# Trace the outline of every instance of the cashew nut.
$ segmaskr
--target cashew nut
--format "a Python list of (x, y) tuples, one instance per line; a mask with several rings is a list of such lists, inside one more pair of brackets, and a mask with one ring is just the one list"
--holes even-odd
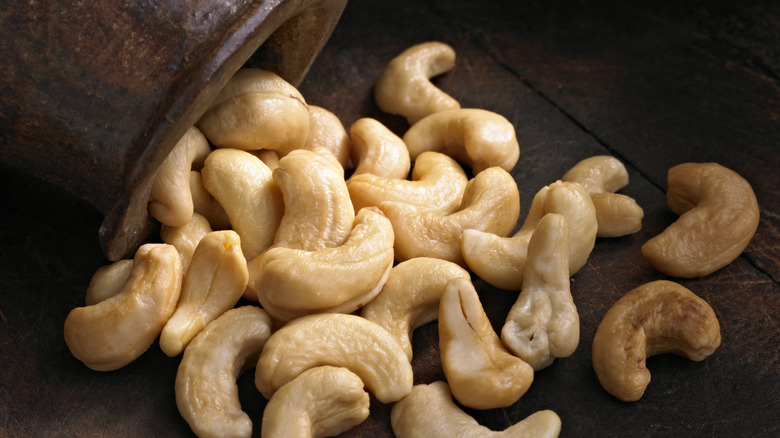
[(179, 355), (194, 336), (202, 330), (208, 323), (235, 306), (244, 292), (248, 279), (247, 264), (242, 252), (238, 234), (231, 230), (209, 232), (199, 241), (191, 260), (191, 267), (183, 279), (181, 293), (175, 310), (161, 332), (159, 343), (163, 352), (170, 357)]
[(361, 309), (361, 316), (378, 324), (393, 334), (399, 341), (410, 361), (413, 355), (411, 337), (415, 329), (438, 318), (440, 298), (448, 281), (454, 278), (470, 279), (470, 274), (465, 269), (451, 262), (434, 258), (418, 257), (400, 263), (393, 267), (381, 293)]
[(353, 312), (372, 299), (382, 290), (393, 264), (393, 232), (391, 223), (378, 209), (370, 207), (359, 211), (354, 222), (354, 227), (346, 242), (340, 246), (311, 251), (281, 247), (271, 248), (259, 257), (249, 262), (250, 279), (246, 292), (256, 294), (257, 299), (271, 316), (282, 321), (287, 321), (306, 314), (321, 312)]
[(495, 332), (480, 302), (477, 292), (469, 279), (455, 278), (448, 282), (441, 297), (438, 323), (440, 352), (443, 370), (455, 398), (465, 406), (476, 409), (488, 409), (508, 406), (516, 402), (528, 389), (533, 381), (534, 369), (524, 361), (508, 352)]
[(254, 306), (248, 305), (229, 310), (211, 322), (192, 340), (184, 351), (175, 379), (175, 394), (178, 410), (197, 437), (251, 437), (253, 422), (241, 408), (236, 380), (245, 369), (254, 366), (263, 346), (271, 334), (271, 320), (263, 310)]
[(410, 394), (392, 406), (390, 419), (393, 432), (397, 438), (449, 438), (453, 437), (466, 438), (555, 438), (561, 433), (561, 418), (552, 410), (543, 410), (535, 412), (521, 421), (501, 431), (494, 431), (478, 423), (476, 419), (464, 411), (453, 401), (450, 389), (446, 382), (438, 381), (429, 384), (416, 384)]
[(336, 436), (363, 422), (369, 415), (370, 398), (360, 377), (343, 367), (321, 366), (306, 370), (276, 391), (266, 405), (263, 415), (261, 436), (265, 438), (312, 437), (323, 437)]
[(586, 262), (595, 244), (598, 225), (595, 210), (591, 198), (580, 184), (557, 181), (543, 188), (535, 195), (523, 225), (512, 237), (506, 237), (477, 230), (464, 230), (461, 245), (462, 253), (468, 267), (477, 275), (492, 285), (507, 290), (521, 290), (526, 261), (528, 245), (537, 224), (546, 213), (558, 213), (566, 218), (570, 232), (570, 246), (569, 276), (574, 275)]
[(452, 47), (442, 42), (432, 41), (415, 45), (405, 50), (390, 61), (383, 71), (375, 86), (374, 93), (376, 103), (381, 110), (390, 114), (405, 116), (410, 126), (431, 113), (444, 110), (459, 108), (460, 103), (437, 87), (431, 82), (429, 78), (440, 75), (454, 68), (456, 55)]
[(550, 365), (556, 358), (567, 357), (574, 353), (579, 343), (579, 316), (570, 291), (569, 262), (570, 236), (566, 219), (561, 215), (552, 213), (544, 216), (537, 226), (530, 240), (523, 280), (522, 290), (509, 312), (501, 332), (501, 339), (508, 350), (525, 361), (537, 371)]
[(335, 114), (324, 108), (309, 104), (310, 126), (308, 137), (302, 149), (313, 150), (319, 147), (325, 148), (333, 154), (339, 162), (342, 168), (346, 169), (349, 165), (351, 144), (349, 136), (341, 121)]
[(409, 176), (411, 161), (407, 147), (403, 140), (380, 122), (372, 118), (361, 118), (354, 122), (349, 129), (352, 143), (350, 153), (352, 163), (355, 167), (352, 175), (358, 175), (368, 173), (386, 178), (405, 179)]
[(412, 367), (396, 338), (379, 325), (357, 315), (338, 313), (321, 313), (302, 317), (285, 324), (269, 338), (264, 347), (256, 367), (255, 382), (257, 389), (268, 399), (282, 386), (306, 370), (317, 366), (328, 365), (347, 368), (360, 377), (369, 391), (382, 403), (390, 403), (401, 399), (411, 391), (413, 383)]
[(471, 167), (474, 175), (489, 167), (497, 166), (509, 171), (513, 169), (519, 158), (520, 150), (514, 127), (506, 118), (494, 112), (482, 109), (462, 108), (436, 112), (415, 123), (402, 137), (413, 161), (421, 153), (429, 150), (441, 152), (451, 156), (463, 164)]
[(266, 149), (276, 150), (283, 155), (292, 150), (302, 148), (308, 136), (310, 121), (309, 111), (304, 98), (296, 88), (272, 72), (253, 68), (243, 68), (236, 72), (212, 102), (210, 106), (196, 124), (209, 140), (218, 148), (232, 148), (245, 150)]
[(721, 343), (720, 327), (716, 316), (709, 304), (678, 283), (664, 280), (657, 280), (643, 285), (631, 291), (618, 300), (607, 312), (598, 327), (592, 345), (592, 363), (599, 381), (606, 391), (623, 401), (635, 401), (640, 399), (650, 381), (650, 373), (646, 366), (646, 357), (663, 353), (673, 353), (682, 355), (693, 361), (701, 361), (713, 353)]
[(685, 163), (672, 167), (668, 172), (667, 205), (680, 217), (664, 231), (644, 244), (641, 250), (643, 255), (653, 267), (667, 275), (684, 278), (702, 277), (712, 273), (734, 261), (745, 249), (754, 235), (759, 223), (759, 210), (756, 197), (750, 184), (737, 173), (716, 163)]
[(132, 259), (123, 259), (98, 268), (92, 276), (85, 295), (85, 304), (88, 306), (94, 305), (119, 293), (122, 289), (132, 273), (134, 262)]
[(403, 261), (415, 257), (426, 256), (439, 258), (453, 262), (463, 266), (465, 262), (461, 250), (461, 236), (465, 230), (472, 229), (503, 236), (510, 234), (516, 223), (520, 213), (519, 194), (516, 182), (508, 172), (499, 167), (491, 167), (479, 173), (467, 183), (459, 210), (448, 215), (444, 215), (420, 210), (414, 206), (406, 203), (386, 201), (380, 204), (380, 208), (392, 222), (395, 235), (395, 255), (397, 261)]
[(94, 305), (74, 308), (67, 315), (64, 325), (64, 339), (71, 353), (88, 367), (98, 371), (109, 371), (118, 369), (133, 361), (147, 350), (158, 336), (175, 308), (180, 293), (182, 279), (180, 255), (171, 244), (143, 244), (134, 255), (132, 272), (119, 293)]
[(217, 230), (230, 229), (231, 225), (227, 214), (219, 203), (204, 186), (201, 173), (193, 170), (190, 174), (190, 187), (193, 203), (194, 213), (202, 216), (208, 220), (210, 227)]
[(205, 217), (195, 212), (192, 218), (186, 225), (175, 227), (163, 225), (160, 231), (161, 240), (165, 243), (173, 245), (178, 251), (180, 255), (182, 263), (182, 272), (185, 277), (196, 248), (202, 238), (212, 231), (210, 224)]
[(274, 150), (268, 149), (260, 149), (256, 150), (247, 151), (260, 159), (271, 171), (278, 167), (278, 162), (280, 158), (278, 152)]

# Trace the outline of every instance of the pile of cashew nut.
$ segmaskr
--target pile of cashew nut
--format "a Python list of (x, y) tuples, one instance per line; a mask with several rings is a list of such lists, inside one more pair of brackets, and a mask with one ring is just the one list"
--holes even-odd
[[(197, 123), (182, 137), (158, 172), (150, 194), (149, 215), (161, 223), (160, 241), (141, 245), (134, 257), (99, 268), (88, 287), (85, 306), (73, 309), (64, 323), (65, 342), (74, 356), (92, 370), (113, 371), (137, 359), (158, 339), (162, 352), (181, 359), (174, 387), (178, 410), (197, 436), (251, 436), (254, 422), (264, 437), (331, 436), (355, 427), (369, 416), (370, 397), (392, 405), (391, 426), (396, 436), (558, 436), (562, 426), (558, 414), (542, 410), (501, 432), (489, 431), (455, 403), (474, 409), (504, 408), (518, 401), (532, 384), (535, 372), (573, 354), (580, 341), (579, 315), (570, 291), (570, 278), (586, 264), (597, 238), (624, 236), (639, 231), (644, 213), (634, 199), (617, 192), (628, 184), (628, 171), (615, 156), (588, 157), (538, 191), (520, 228), (519, 190), (510, 172), (519, 159), (520, 147), (511, 121), (491, 111), (463, 107), (429, 80), (455, 66), (455, 52), (444, 43), (428, 42), (407, 49), (390, 62), (375, 86), (376, 104), (386, 112), (406, 117), (411, 127), (400, 137), (374, 118), (359, 119), (347, 131), (333, 112), (307, 103), (299, 91), (273, 73), (256, 69), (239, 70)], [(605, 391), (626, 402), (640, 399), (649, 380), (645, 357), (671, 351), (702, 361), (720, 345), (719, 323), (709, 304), (678, 283), (661, 280), (640, 286), (623, 297), (606, 313), (593, 342), (593, 368)], [(668, 203), (680, 219), (642, 247), (642, 255), (663, 274), (686, 278), (707, 275), (733, 261), (746, 247), (757, 227), (758, 207), (750, 185), (736, 173), (717, 164), (685, 163), (670, 169)], [(414, 385), (411, 336), (415, 328), (437, 320), (441, 361), (446, 380)], [(471, 277), (519, 293), (499, 333), (493, 330)], [(268, 400), (262, 419), (251, 419), (240, 409), (236, 378), (253, 367), (258, 395)]]

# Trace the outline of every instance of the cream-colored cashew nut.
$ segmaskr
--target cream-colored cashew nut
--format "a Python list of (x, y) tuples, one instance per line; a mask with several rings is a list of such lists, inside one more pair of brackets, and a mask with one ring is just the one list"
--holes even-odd
[(308, 438), (336, 436), (363, 422), (369, 416), (370, 399), (359, 376), (343, 367), (321, 366), (306, 370), (276, 391), (267, 403), (263, 413), (261, 437), (266, 438), (286, 438), (293, 437)]
[(412, 125), (402, 138), (406, 145), (412, 160), (425, 151), (431, 150), (447, 154), (464, 164), (470, 166), (474, 175), (489, 167), (497, 166), (509, 171), (513, 169), (519, 158), (520, 150), (514, 127), (504, 116), (491, 111), (472, 108), (462, 108), (433, 113)]
[(302, 149), (312, 150), (322, 147), (331, 152), (339, 162), (343, 169), (347, 169), (349, 165), (351, 144), (349, 136), (340, 119), (332, 112), (322, 107), (314, 105), (309, 105), (310, 121), (310, 127), (308, 137)]
[(415, 385), (411, 393), (392, 407), (390, 421), (396, 438), (554, 438), (559, 436), (562, 424), (559, 416), (551, 410), (538, 411), (503, 430), (493, 430), (478, 423), (476, 419), (464, 411), (453, 401), (450, 389), (446, 382), (438, 381), (432, 383)]
[(393, 334), (399, 341), (411, 362), (413, 356), (411, 337), (415, 329), (438, 318), (440, 298), (448, 281), (454, 278), (470, 279), (470, 273), (455, 263), (435, 258), (418, 257), (400, 263), (393, 267), (382, 292), (361, 309), (361, 316), (378, 324)]
[(98, 303), (119, 293), (122, 289), (132, 273), (134, 262), (132, 259), (123, 259), (98, 268), (92, 276), (85, 295), (85, 305), (90, 306)]
[(528, 245), (536, 226), (543, 216), (548, 213), (558, 213), (566, 218), (570, 232), (569, 274), (574, 275), (586, 262), (594, 246), (598, 227), (595, 210), (591, 198), (580, 184), (557, 181), (537, 192), (524, 222), (520, 229), (510, 238), (477, 230), (464, 230), (461, 245), (462, 253), (468, 267), (477, 275), (492, 285), (507, 290), (521, 290), (526, 261)]
[(592, 345), (592, 363), (599, 381), (606, 391), (623, 401), (636, 401), (642, 397), (651, 377), (646, 365), (646, 357), (663, 353), (676, 353), (694, 361), (704, 360), (717, 349), (721, 342), (720, 327), (716, 315), (708, 303), (678, 283), (665, 280), (657, 280), (643, 285), (631, 291), (622, 297), (608, 310), (598, 327)]
[(136, 252), (133, 259), (134, 265), (131, 274), (119, 293), (94, 305), (74, 308), (67, 315), (64, 325), (64, 339), (71, 353), (88, 367), (98, 371), (109, 371), (118, 369), (133, 361), (147, 350), (157, 338), (175, 308), (180, 293), (182, 280), (181, 261), (178, 251), (172, 245), (148, 243), (141, 246)]
[(395, 255), (398, 262), (421, 256), (436, 257), (456, 263), (463, 266), (465, 262), (461, 250), (461, 236), (465, 230), (472, 229), (503, 236), (509, 235), (516, 224), (520, 212), (519, 193), (516, 182), (508, 172), (499, 167), (491, 167), (479, 173), (467, 183), (459, 209), (448, 215), (422, 211), (412, 205), (400, 202), (384, 202), (379, 206), (392, 223), (395, 235)]
[(537, 371), (550, 365), (557, 358), (567, 357), (574, 353), (579, 343), (580, 332), (579, 325), (579, 316), (570, 291), (569, 263), (570, 237), (567, 221), (562, 215), (552, 213), (544, 216), (537, 226), (530, 240), (523, 280), (522, 290), (508, 314), (501, 332), (501, 340), (508, 350), (525, 361)]
[(411, 391), (413, 383), (413, 370), (400, 344), (392, 334), (377, 324), (359, 316), (339, 313), (323, 313), (301, 317), (284, 325), (269, 338), (261, 354), (256, 368), (255, 383), (259, 391), (268, 399), (282, 386), (306, 370), (317, 366), (328, 365), (347, 368), (359, 376), (369, 391), (382, 403), (390, 403), (401, 399)]
[(244, 150), (267, 149), (277, 150), (283, 155), (293, 150), (303, 147), (308, 136), (310, 121), (309, 110), (304, 98), (296, 88), (277, 75), (269, 71), (253, 68), (243, 68), (236, 72), (212, 102), (210, 106), (196, 124), (209, 140), (218, 148), (232, 148)]
[(412, 125), (429, 114), (443, 110), (460, 108), (459, 102), (433, 84), (430, 79), (451, 70), (455, 66), (456, 53), (452, 47), (444, 43), (436, 41), (431, 41), (409, 47), (390, 61), (381, 74), (374, 88), (375, 101), (380, 109), (387, 113), (406, 117), (408, 123)]
[(209, 233), (213, 231), (207, 219), (198, 213), (194, 213), (192, 219), (187, 224), (177, 227), (162, 226), (160, 232), (161, 240), (165, 243), (173, 245), (178, 251), (181, 257), (182, 265), (182, 274), (185, 275), (189, 267), (193, 255), (197, 246), (201, 239)]
[(675, 277), (690, 278), (706, 276), (731, 263), (743, 252), (754, 235), (759, 223), (759, 210), (755, 194), (749, 183), (734, 171), (716, 163), (685, 163), (672, 167), (668, 172), (667, 206), (680, 217), (660, 234), (651, 239), (642, 246), (642, 253), (652, 266), (665, 274)]
[(204, 186), (201, 173), (193, 170), (190, 174), (190, 190), (192, 195), (194, 214), (198, 214), (207, 219), (211, 228), (215, 230), (222, 230), (231, 228), (229, 217), (217, 200), (208, 191)]
[(385, 178), (404, 179), (408, 178), (411, 165), (411, 159), (406, 145), (404, 141), (378, 120), (366, 117), (357, 120), (350, 126), (351, 145), (350, 154), (351, 160), (355, 168), (352, 175), (358, 175), (368, 173)]
[(534, 371), (529, 364), (507, 351), (493, 328), (480, 302), (479, 297), (470, 279), (456, 278), (448, 282), (441, 297), (438, 322), (440, 351), (443, 370), (455, 398), (465, 406), (476, 409), (489, 409), (509, 406), (517, 401), (528, 389), (533, 381)]
[(236, 380), (244, 370), (254, 366), (265, 343), (271, 334), (271, 318), (261, 309), (250, 304), (229, 310), (208, 324), (189, 344), (185, 350), (178, 368), (175, 383), (175, 397), (178, 410), (197, 437), (251, 437), (253, 428), (252, 420), (241, 408)]
[(281, 247), (275, 247), (268, 250), (261, 256), (249, 262), (250, 279), (246, 292), (256, 294), (257, 299), (270, 315), (279, 320), (286, 321), (308, 314), (323, 312), (337, 312), (352, 313), (380, 293), (393, 265), (393, 246), (394, 238), (392, 226), (389, 221), (378, 209), (370, 207), (358, 211), (351, 234), (343, 245), (311, 251)]

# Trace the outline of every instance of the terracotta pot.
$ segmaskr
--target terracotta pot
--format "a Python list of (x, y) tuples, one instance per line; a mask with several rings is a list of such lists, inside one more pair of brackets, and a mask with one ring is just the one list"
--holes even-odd
[(119, 2), (95, 0), (8, 0), (0, 13), (0, 162), (58, 185), (95, 206), (106, 215), (98, 234), (106, 256), (112, 261), (129, 256), (147, 238), (150, 222), (146, 207), (151, 179), (175, 143), (197, 119), (235, 71), (246, 64), (272, 70), (297, 87), (335, 27), (347, 0), (271, 0), (265, 1), (219, 0), (134, 0)]

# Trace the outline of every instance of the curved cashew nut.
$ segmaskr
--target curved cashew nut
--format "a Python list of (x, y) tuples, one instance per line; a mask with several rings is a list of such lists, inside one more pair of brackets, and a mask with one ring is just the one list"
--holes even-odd
[(395, 235), (395, 255), (398, 262), (421, 256), (436, 257), (456, 263), (463, 266), (465, 262), (461, 250), (461, 236), (467, 228), (503, 236), (510, 234), (518, 219), (520, 210), (519, 193), (516, 182), (508, 172), (499, 167), (491, 167), (479, 173), (467, 183), (459, 210), (448, 215), (443, 215), (419, 210), (415, 206), (400, 202), (382, 202), (379, 207), (392, 222)]
[(440, 298), (448, 281), (454, 278), (470, 279), (470, 273), (455, 263), (439, 259), (426, 257), (418, 257), (400, 263), (393, 267), (381, 293), (361, 309), (361, 316), (378, 324), (393, 334), (399, 341), (411, 362), (413, 356), (411, 337), (415, 329), (438, 318)]
[(270, 337), (263, 349), (256, 368), (255, 383), (259, 391), (268, 399), (282, 386), (306, 370), (315, 366), (328, 365), (347, 368), (360, 377), (369, 391), (382, 403), (390, 403), (401, 399), (411, 391), (413, 383), (412, 367), (396, 338), (379, 325), (357, 315), (338, 313), (321, 313), (298, 318), (284, 325)]
[(437, 152), (425, 152), (415, 159), (411, 180), (383, 177), (368, 173), (354, 175), (347, 181), (347, 185), (353, 205), (356, 211), (363, 207), (374, 206), (379, 206), (382, 202), (391, 201), (403, 202), (414, 206), (421, 210), (442, 214), (449, 214), (455, 211), (459, 207), (467, 184), (469, 179), (460, 164), (448, 156)]
[(563, 175), (561, 181), (581, 183), (591, 196), (596, 212), (598, 227), (597, 237), (617, 237), (635, 233), (641, 229), (641, 223), (644, 213), (642, 209), (633, 198), (615, 192), (626, 186), (629, 180), (628, 172), (622, 162), (611, 156), (600, 155), (587, 158), (578, 163)]
[(561, 426), (560, 416), (550, 410), (537, 411), (519, 422), (501, 431), (494, 431), (478, 423), (476, 419), (464, 411), (453, 401), (450, 389), (446, 382), (437, 381), (430, 384), (419, 384), (414, 386), (411, 393), (392, 407), (390, 421), (395, 436), (399, 438), (447, 438), (451, 437), (468, 438), (555, 438), (560, 434)]
[(183, 280), (181, 292), (176, 309), (165, 325), (160, 335), (159, 343), (163, 352), (170, 357), (179, 355), (194, 336), (202, 330), (208, 323), (235, 306), (244, 292), (248, 279), (247, 264), (242, 252), (238, 234), (231, 230), (211, 232), (202, 238), (198, 244), (192, 257), (191, 266)]
[(448, 282), (441, 297), (438, 322), (440, 351), (443, 370), (455, 398), (465, 406), (477, 409), (488, 409), (508, 406), (516, 402), (528, 389), (533, 381), (534, 369), (524, 361), (508, 352), (495, 332), (480, 302), (477, 292), (469, 279), (455, 278)]
[(182, 263), (182, 270), (183, 276), (185, 276), (196, 248), (201, 239), (209, 233), (213, 231), (207, 219), (198, 213), (194, 213), (192, 219), (185, 225), (176, 227), (162, 226), (160, 232), (161, 240), (165, 243), (173, 245), (178, 251), (180, 255)]
[(319, 366), (305, 371), (277, 390), (267, 403), (263, 415), (261, 436), (265, 438), (312, 437), (336, 436), (363, 422), (369, 415), (370, 398), (360, 377), (343, 367)]
[(210, 106), (196, 124), (209, 140), (218, 148), (232, 148), (244, 150), (267, 149), (277, 150), (283, 155), (292, 150), (302, 148), (308, 136), (310, 121), (309, 111), (304, 98), (296, 88), (277, 75), (269, 71), (252, 68), (243, 68), (236, 72), (212, 102)]
[(415, 45), (405, 50), (390, 61), (383, 71), (375, 86), (374, 92), (375, 100), (380, 109), (390, 114), (405, 116), (410, 126), (431, 113), (444, 110), (459, 108), (460, 104), (453, 98), (434, 85), (429, 79), (451, 70), (455, 64), (456, 53), (452, 47), (442, 42), (432, 41)]
[(441, 152), (451, 156), (463, 164), (470, 166), (474, 175), (489, 167), (497, 166), (509, 171), (513, 169), (519, 158), (520, 150), (514, 127), (506, 118), (494, 112), (481, 109), (463, 108), (433, 113), (412, 125), (402, 138), (406, 145), (412, 160), (424, 151), (431, 150)]
[(64, 339), (72, 354), (89, 368), (99, 371), (109, 371), (118, 369), (133, 361), (147, 350), (156, 339), (175, 308), (180, 292), (182, 279), (180, 255), (173, 246), (165, 244), (144, 244), (136, 251), (132, 273), (119, 293), (94, 305), (74, 308), (64, 320)]
[(207, 219), (211, 228), (218, 230), (231, 229), (231, 224), (227, 214), (219, 203), (204, 186), (201, 173), (193, 170), (190, 174), (190, 187), (193, 203), (194, 214), (198, 214)]
[(306, 314), (322, 312), (336, 312), (351, 313), (375, 297), (382, 289), (393, 266), (393, 231), (389, 220), (375, 208), (365, 208), (358, 212), (353, 229), (347, 241), (341, 246), (310, 251), (280, 247), (271, 248), (262, 255), (249, 263), (251, 278), (246, 292), (256, 294), (258, 300), (271, 316), (282, 321), (288, 321)]
[(731, 263), (744, 251), (758, 228), (760, 214), (755, 194), (749, 183), (737, 173), (716, 163), (685, 163), (672, 167), (668, 172), (667, 204), (673, 212), (681, 216), (663, 232), (642, 245), (642, 254), (654, 267), (665, 274), (676, 277), (687, 278), (706, 276)]
[(92, 276), (85, 295), (85, 305), (90, 306), (96, 304), (118, 294), (122, 289), (132, 273), (134, 262), (132, 259), (123, 259), (98, 268)]
[(189, 344), (185, 350), (178, 368), (175, 383), (175, 393), (177, 409), (198, 437), (250, 437), (252, 433), (252, 421), (241, 408), (236, 380), (246, 367), (253, 366), (271, 332), (271, 320), (263, 310), (254, 306), (248, 305), (229, 310), (208, 324)]
[(530, 240), (526, 265), (524, 273), (522, 290), (509, 312), (501, 332), (501, 339), (508, 350), (525, 361), (537, 371), (550, 365), (556, 358), (567, 357), (574, 353), (579, 343), (579, 316), (570, 291), (569, 262), (570, 239), (568, 225), (564, 217), (557, 214), (546, 214), (538, 224)]
[(350, 156), (354, 167), (353, 176), (368, 173), (386, 178), (405, 179), (409, 176), (411, 161), (407, 147), (403, 140), (380, 122), (372, 118), (365, 117), (357, 120), (350, 126), (351, 145)]
[(607, 312), (598, 327), (592, 345), (592, 360), (595, 372), (602, 386), (611, 394), (623, 401), (636, 401), (641, 397), (650, 381), (650, 373), (646, 366), (646, 357), (663, 353), (674, 353), (682, 355), (693, 361), (701, 361), (713, 353), (721, 343), (720, 327), (716, 316), (709, 304), (678, 283), (664, 280), (658, 280), (643, 285), (631, 291), (618, 300)]
[(159, 169), (152, 182), (148, 210), (150, 215), (162, 223), (171, 226), (178, 226), (186, 224), (191, 218), (194, 209), (190, 186), (190, 173), (193, 167), (200, 167), (211, 149), (206, 137), (193, 125), (184, 135), (173, 148)]
[(475, 230), (464, 230), (461, 245), (462, 253), (468, 267), (477, 275), (492, 285), (507, 290), (521, 290), (526, 261), (528, 245), (536, 226), (543, 216), (548, 213), (558, 213), (566, 218), (570, 232), (570, 246), (569, 276), (574, 275), (586, 262), (595, 244), (598, 225), (595, 210), (591, 198), (582, 186), (578, 184), (558, 181), (541, 189), (535, 196), (526, 218), (520, 229), (511, 238)]
[(321, 147), (326, 149), (334, 155), (344, 170), (349, 166), (351, 144), (349, 136), (340, 119), (332, 112), (324, 108), (313, 105), (309, 105), (310, 127), (306, 143), (304, 144), (303, 149), (312, 150)]

